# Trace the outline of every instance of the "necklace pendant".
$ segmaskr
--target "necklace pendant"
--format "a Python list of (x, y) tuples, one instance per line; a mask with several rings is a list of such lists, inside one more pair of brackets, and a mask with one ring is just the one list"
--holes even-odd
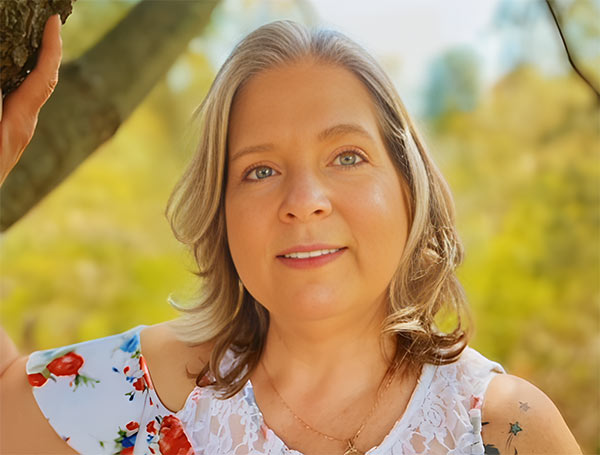
[(344, 455), (364, 455), (364, 453), (358, 450), (354, 445), (352, 441), (353, 440), (348, 440), (348, 447), (346, 451), (345, 450)]

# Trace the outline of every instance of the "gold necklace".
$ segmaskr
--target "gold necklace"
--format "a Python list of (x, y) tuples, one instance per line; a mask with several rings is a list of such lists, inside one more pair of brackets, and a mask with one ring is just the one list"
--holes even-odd
[(383, 390), (380, 390), (387, 373), (383, 377), (378, 387), (378, 392), (374, 403), (366, 417), (363, 420), (356, 433), (350, 438), (343, 438), (343, 439), (328, 435), (314, 428), (297, 415), (291, 408), (283, 398), (275, 386), (263, 362), (261, 361), (261, 365), (271, 387), (275, 392), (279, 399), (297, 421), (301, 423), (305, 428), (331, 441), (337, 441), (347, 443), (347, 448), (343, 455), (365, 455), (356, 446), (356, 441), (366, 425), (369, 419), (373, 414), (379, 404), (381, 397), (388, 389), (394, 377), (391, 373)]

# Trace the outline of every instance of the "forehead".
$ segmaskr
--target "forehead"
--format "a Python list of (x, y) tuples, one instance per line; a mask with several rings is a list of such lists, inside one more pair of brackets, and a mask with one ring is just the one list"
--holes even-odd
[(337, 124), (356, 124), (369, 132), (374, 137), (379, 137), (379, 131), (374, 104), (366, 87), (352, 72), (342, 67), (308, 60), (296, 62), (264, 71), (250, 78), (236, 95), (232, 107), (229, 123), (228, 140), (230, 152), (237, 148), (264, 142), (282, 142), (294, 140), (311, 140), (317, 137), (320, 131)]

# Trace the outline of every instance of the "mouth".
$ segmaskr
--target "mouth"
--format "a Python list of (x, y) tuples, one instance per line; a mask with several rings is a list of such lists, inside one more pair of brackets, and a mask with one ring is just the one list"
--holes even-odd
[(304, 259), (318, 257), (326, 255), (333, 254), (347, 247), (341, 247), (343, 248), (326, 249), (322, 249), (310, 251), (294, 252), (277, 256), (280, 257), (292, 259)]
[(307, 251), (289, 251), (277, 256), (277, 259), (284, 265), (296, 269), (307, 269), (320, 267), (333, 261), (340, 257), (348, 248), (346, 247), (339, 247), (335, 248), (312, 248)]

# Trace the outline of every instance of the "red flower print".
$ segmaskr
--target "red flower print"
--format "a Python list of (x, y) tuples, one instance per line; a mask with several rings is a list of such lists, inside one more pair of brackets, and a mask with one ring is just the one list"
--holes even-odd
[(28, 381), (34, 387), (41, 387), (50, 379), (56, 382), (56, 377), (68, 377), (68, 383), (75, 391), (81, 384), (94, 386), (101, 381), (99, 380), (82, 375), (78, 372), (84, 363), (84, 358), (72, 351), (51, 360), (41, 372), (28, 374)]
[(152, 382), (150, 378), (150, 375), (148, 370), (147, 365), (143, 356), (139, 356), (139, 364), (140, 368), (144, 375), (144, 379), (146, 384), (149, 389), (152, 389)]
[(60, 357), (55, 359), (48, 364), (47, 367), (50, 372), (57, 376), (63, 376), (76, 375), (84, 362), (84, 358), (74, 352), (70, 352)]
[(134, 447), (125, 447), (127, 448), (123, 448), (119, 453), (121, 455), (133, 455)]
[(192, 447), (185, 434), (180, 420), (174, 415), (165, 416), (161, 423), (159, 445), (160, 451), (162, 455), (193, 455)]
[(155, 434), (157, 433), (157, 430), (155, 426), (155, 422), (154, 420), (150, 422), (149, 422), (146, 427), (146, 430), (148, 433)]
[(29, 374), (28, 377), (29, 382), (31, 386), (37, 387), (41, 387), (42, 386), (46, 383), (47, 379), (48, 378), (44, 377), (41, 373), (37, 373), (35, 374)]
[(144, 379), (145, 378), (139, 378), (133, 383), (133, 387), (137, 390), (140, 391), (144, 391), (146, 387), (146, 385)]
[(126, 426), (127, 429), (131, 431), (139, 429), (139, 425), (137, 422), (133, 421), (130, 421)]

